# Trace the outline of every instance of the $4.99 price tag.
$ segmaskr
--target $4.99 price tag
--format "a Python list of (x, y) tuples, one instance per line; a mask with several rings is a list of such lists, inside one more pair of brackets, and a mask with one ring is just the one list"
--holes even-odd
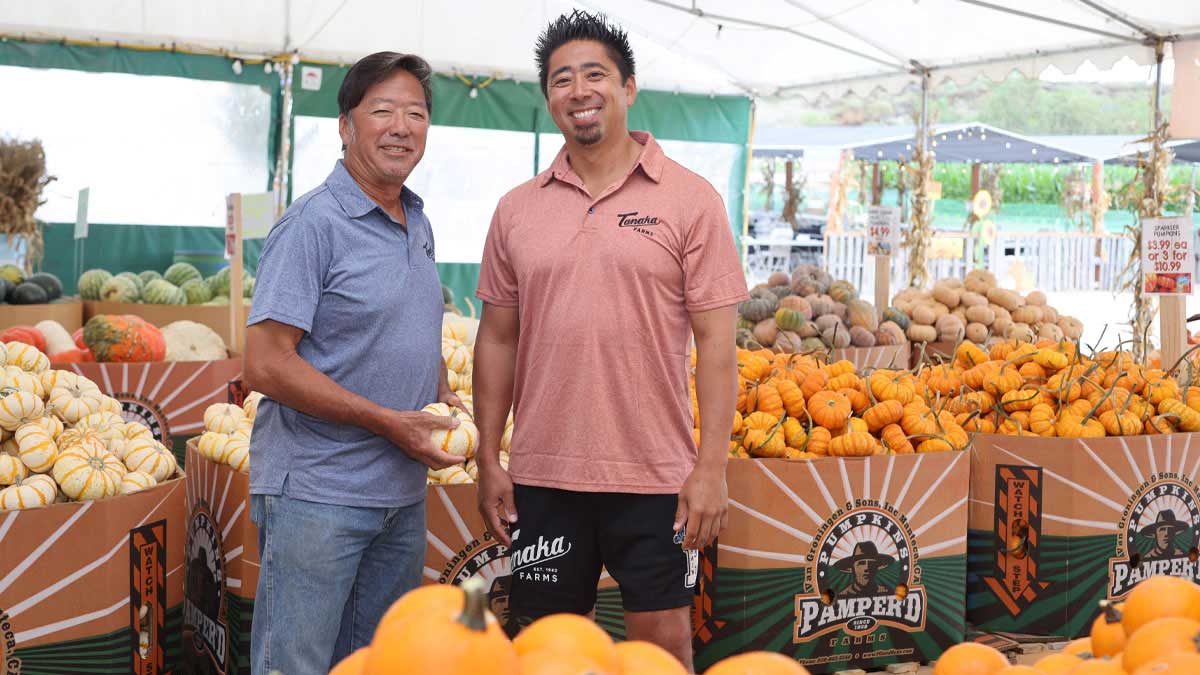
[(874, 256), (892, 256), (898, 247), (900, 236), (900, 211), (899, 207), (871, 206), (868, 212), (868, 243), (867, 254)]
[(1167, 295), (1191, 295), (1195, 269), (1193, 228), (1190, 219), (1186, 217), (1167, 218), (1148, 218), (1142, 222), (1142, 252), (1143, 292), (1148, 294)]

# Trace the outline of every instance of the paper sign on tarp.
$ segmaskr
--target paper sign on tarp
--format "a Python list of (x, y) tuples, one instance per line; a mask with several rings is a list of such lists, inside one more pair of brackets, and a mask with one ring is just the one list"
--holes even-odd
[(870, 206), (868, 212), (868, 223), (869, 233), (867, 254), (874, 256), (892, 256), (898, 247), (900, 236), (900, 208), (891, 206)]
[(1168, 218), (1145, 218), (1142, 223), (1142, 251), (1143, 293), (1159, 295), (1191, 295), (1194, 272), (1193, 228), (1190, 218), (1184, 216)]
[(275, 207), (276, 201), (274, 192), (247, 194), (241, 194), (242, 234), (243, 240), (261, 239), (266, 238), (275, 222)]
[(89, 229), (88, 216), (90, 189), (86, 187), (79, 190), (77, 204), (77, 214), (74, 233), (74, 239), (87, 239)]

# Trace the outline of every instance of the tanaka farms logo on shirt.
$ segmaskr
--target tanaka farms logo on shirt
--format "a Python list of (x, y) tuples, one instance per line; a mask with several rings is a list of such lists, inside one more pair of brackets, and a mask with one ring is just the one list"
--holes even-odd
[(622, 228), (631, 228), (640, 233), (653, 237), (653, 232), (645, 228), (659, 225), (659, 220), (657, 216), (642, 216), (638, 211), (633, 212), (621, 213), (617, 214), (618, 220), (618, 226)]
[(856, 635), (868, 634), (881, 624), (913, 632), (924, 630), (926, 611), (925, 589), (920, 585), (915, 538), (900, 513), (888, 504), (854, 509), (826, 523), (815, 539), (809, 556), (811, 593), (795, 595), (794, 642), (799, 643), (837, 628)]

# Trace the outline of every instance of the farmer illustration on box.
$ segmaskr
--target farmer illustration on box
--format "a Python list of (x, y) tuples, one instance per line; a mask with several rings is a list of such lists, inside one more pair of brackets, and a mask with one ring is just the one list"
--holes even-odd
[(1176, 535), (1189, 527), (1188, 523), (1176, 519), (1174, 511), (1170, 509), (1164, 509), (1157, 514), (1154, 522), (1147, 525), (1139, 531), (1140, 535), (1154, 540), (1154, 548), (1146, 554), (1145, 558), (1151, 560), (1186, 555), (1184, 551), (1174, 544)]
[(878, 573), (895, 562), (893, 557), (880, 553), (874, 542), (864, 541), (855, 545), (851, 556), (836, 562), (834, 566), (839, 570), (853, 576), (853, 582), (841, 595), (845, 597), (859, 597), (890, 593), (894, 591), (877, 581)]

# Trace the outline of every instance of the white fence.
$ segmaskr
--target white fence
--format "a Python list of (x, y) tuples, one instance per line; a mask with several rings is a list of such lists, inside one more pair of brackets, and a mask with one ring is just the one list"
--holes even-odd
[[(1029, 275), (1033, 287), (1047, 292), (1100, 290), (1115, 291), (1121, 283), (1120, 277), (1132, 251), (1132, 243), (1123, 236), (1113, 234), (1042, 233), (1018, 235), (999, 235), (984, 251), (983, 262), (1003, 286), (1013, 286), (1015, 274)], [(861, 230), (826, 234), (820, 261), (833, 278), (850, 280), (865, 295), (870, 295), (874, 282), (874, 262), (866, 253), (867, 237)], [(930, 279), (962, 277), (973, 268), (975, 239), (968, 234), (951, 232), (936, 232), (927, 267)], [(907, 258), (901, 249), (891, 260), (892, 287), (895, 292), (907, 284)], [(785, 261), (776, 259), (773, 264), (780, 269), (790, 268), (798, 260)], [(770, 269), (759, 269), (755, 265), (753, 277), (769, 275)], [(752, 278), (750, 282), (755, 283), (763, 279)]]

